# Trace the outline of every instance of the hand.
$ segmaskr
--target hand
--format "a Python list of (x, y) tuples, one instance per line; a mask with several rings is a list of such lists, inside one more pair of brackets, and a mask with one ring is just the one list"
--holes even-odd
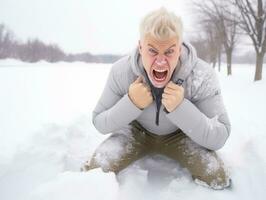
[(168, 112), (171, 112), (177, 108), (179, 104), (183, 101), (184, 97), (184, 89), (183, 87), (176, 84), (171, 81), (165, 86), (164, 92), (162, 96), (162, 103), (165, 107)]
[(144, 83), (143, 82), (143, 77), (140, 76), (130, 85), (129, 90), (129, 94), (128, 92), (129, 97), (131, 100), (138, 108), (143, 109), (147, 107), (153, 102), (153, 98), (149, 87)]

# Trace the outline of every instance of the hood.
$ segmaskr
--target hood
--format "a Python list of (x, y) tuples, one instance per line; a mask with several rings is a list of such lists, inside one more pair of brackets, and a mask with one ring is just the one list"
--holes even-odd
[[(178, 80), (180, 79), (184, 81), (190, 73), (193, 68), (195, 65), (195, 63), (198, 59), (195, 49), (192, 45), (186, 42), (183, 42), (181, 48), (181, 55), (180, 55), (178, 63), (174, 72), (172, 76), (172, 81), (178, 84)], [(147, 78), (145, 75), (144, 67), (142, 63), (141, 56), (139, 52), (138, 47), (137, 47), (132, 51), (130, 61), (133, 72), (138, 76), (142, 75), (143, 76), (145, 77), (145, 82), (148, 82)]]

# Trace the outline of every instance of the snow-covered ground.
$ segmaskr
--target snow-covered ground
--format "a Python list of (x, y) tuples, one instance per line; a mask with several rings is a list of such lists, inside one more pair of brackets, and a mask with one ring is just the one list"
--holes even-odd
[(194, 184), (187, 172), (175, 162), (165, 157), (159, 156), (147, 157), (138, 161), (122, 172), (119, 178), (122, 183), (119, 187), (114, 173), (104, 173), (99, 169), (88, 172), (80, 172), (79, 169), (83, 162), (89, 159), (97, 145), (107, 137), (97, 133), (91, 122), (91, 113), (102, 91), (110, 66), (105, 64), (63, 63), (49, 64), (45, 62), (30, 64), (12, 60), (0, 60), (0, 200), (7, 200), (73, 200), (99, 200), (158, 199), (162, 200), (183, 199), (226, 199), (259, 200), (265, 199), (266, 179), (266, 125), (265, 121), (266, 105), (266, 73), (263, 81), (253, 83), (254, 66), (248, 65), (233, 65), (233, 76), (227, 78), (224, 65), (219, 76), (225, 103), (232, 123), (232, 130), (231, 135), (225, 146), (217, 152), (224, 160), (231, 174), (233, 181), (233, 186), (232, 190), (214, 191)]

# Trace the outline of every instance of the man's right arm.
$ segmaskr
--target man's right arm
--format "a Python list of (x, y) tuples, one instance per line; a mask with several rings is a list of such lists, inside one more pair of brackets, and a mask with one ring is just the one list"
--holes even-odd
[(137, 107), (129, 98), (128, 93), (122, 94), (119, 84), (117, 79), (122, 78), (115, 74), (114, 66), (110, 72), (102, 94), (93, 112), (92, 122), (97, 130), (102, 133), (105, 134), (121, 129), (123, 126), (127, 125), (135, 119), (141, 114), (142, 110)]

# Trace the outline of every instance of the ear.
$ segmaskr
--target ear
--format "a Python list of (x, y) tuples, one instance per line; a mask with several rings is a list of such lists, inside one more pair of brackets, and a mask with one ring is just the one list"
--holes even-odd
[(138, 49), (140, 53), (141, 54), (142, 54), (142, 50), (141, 41), (139, 39), (138, 44)]

